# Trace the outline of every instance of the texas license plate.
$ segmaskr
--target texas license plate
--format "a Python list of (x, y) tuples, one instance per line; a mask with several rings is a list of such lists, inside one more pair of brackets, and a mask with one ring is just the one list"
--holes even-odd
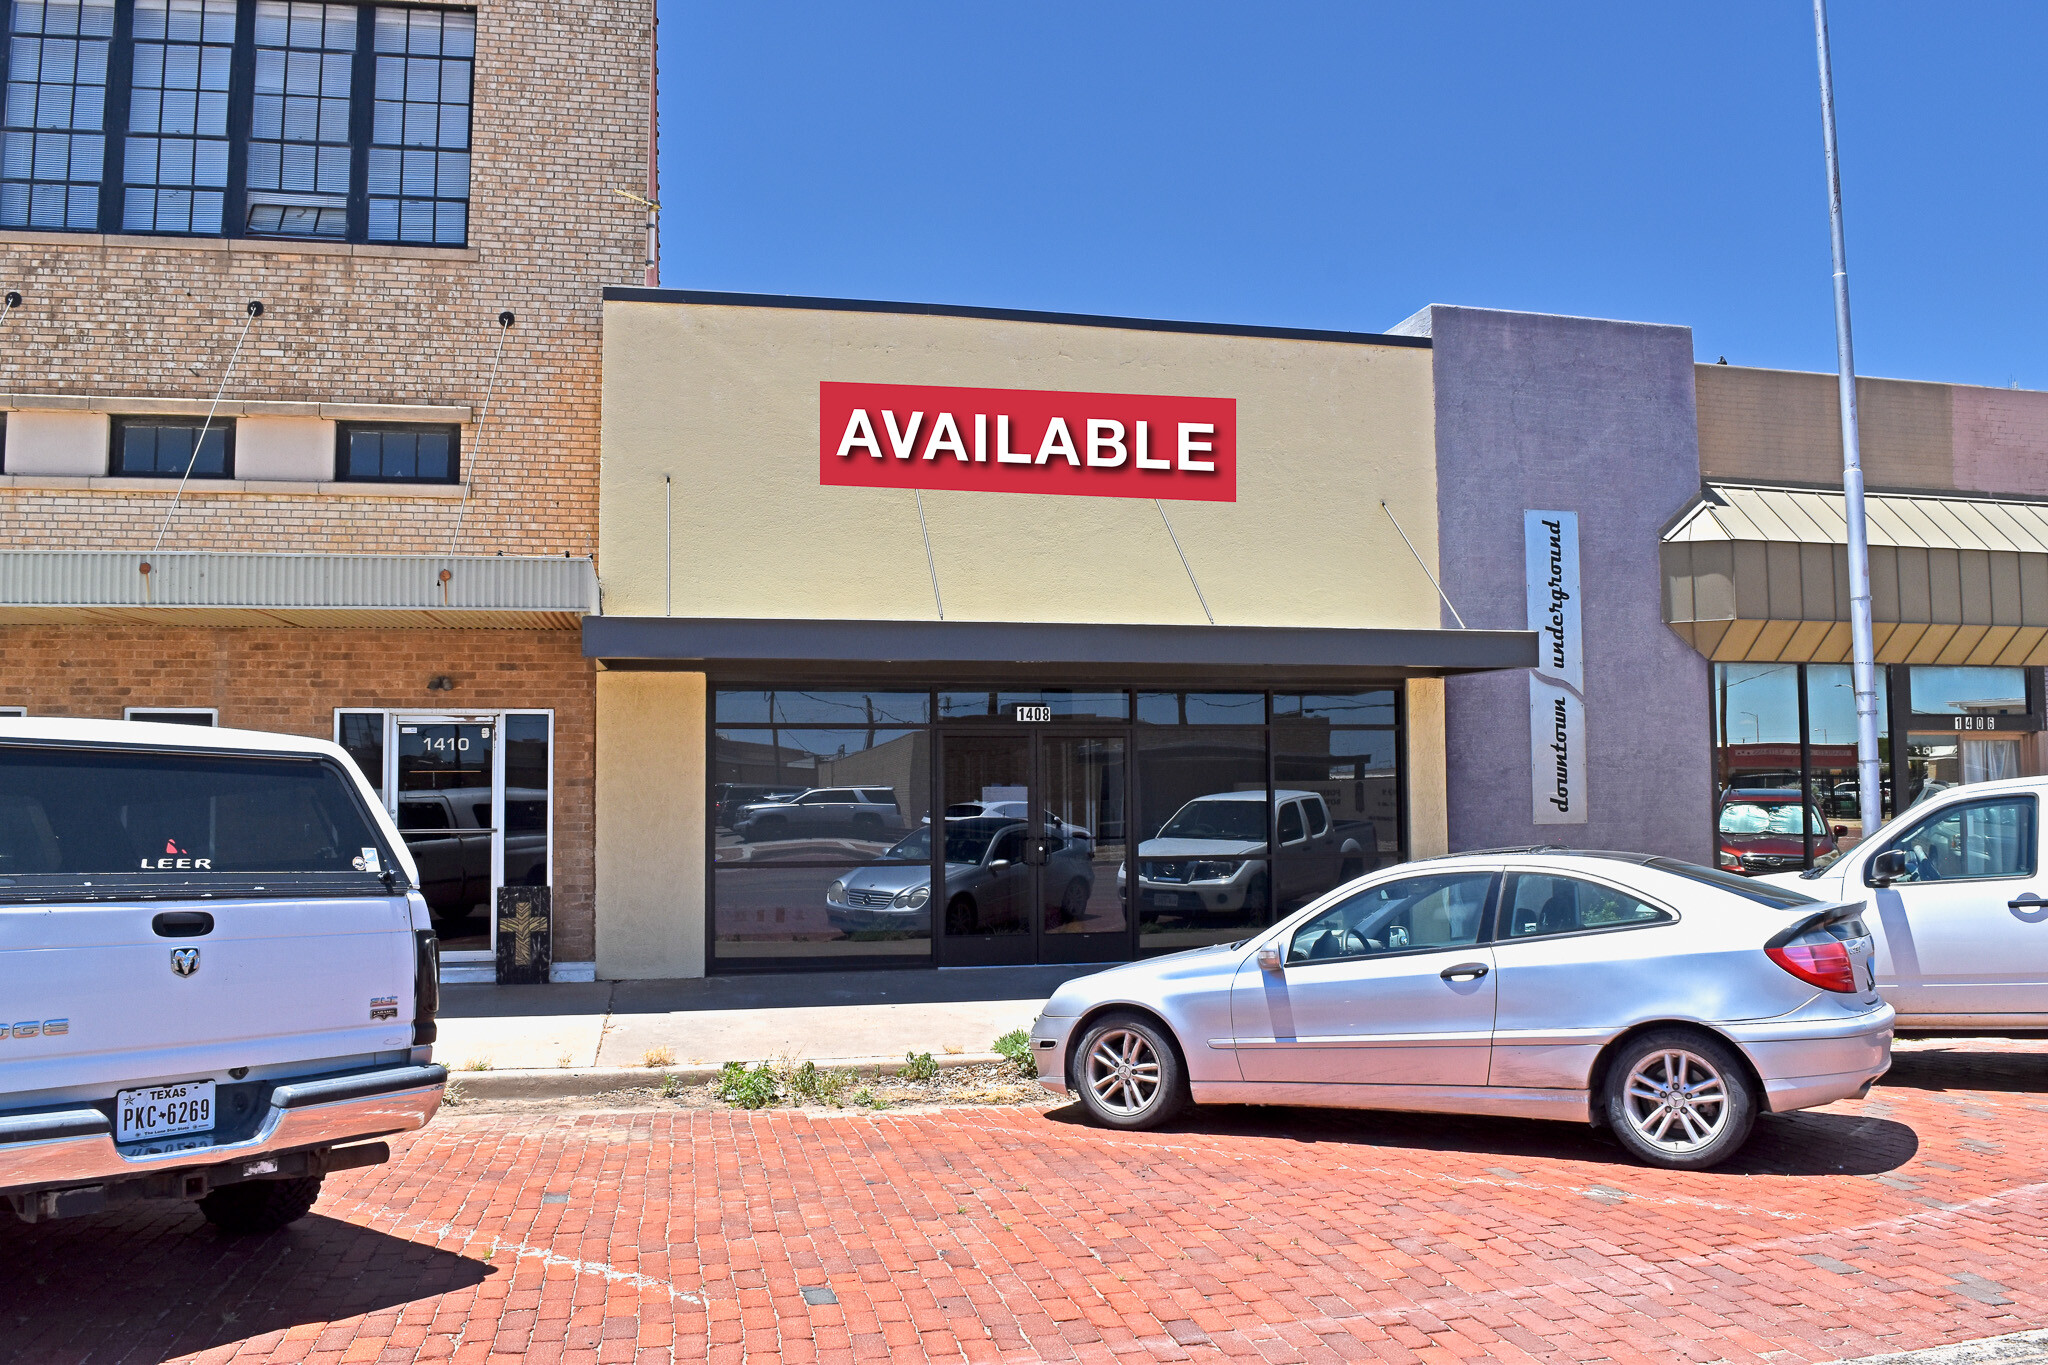
[(216, 1124), (216, 1081), (206, 1080), (124, 1090), (117, 1093), (117, 1143), (129, 1143), (211, 1130)]

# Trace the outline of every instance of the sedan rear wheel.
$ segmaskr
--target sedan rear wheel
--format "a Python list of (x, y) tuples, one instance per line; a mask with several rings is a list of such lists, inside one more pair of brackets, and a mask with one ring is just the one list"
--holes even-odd
[(1078, 1090), (1084, 1107), (1095, 1121), (1109, 1127), (1130, 1130), (1149, 1129), (1170, 1120), (1188, 1104), (1188, 1084), (1178, 1055), (1161, 1027), (1133, 1015), (1113, 1015), (1093, 1025), (1084, 1035), (1077, 1056)]
[(1703, 1169), (1728, 1158), (1746, 1142), (1755, 1118), (1756, 1102), (1746, 1071), (1731, 1047), (1720, 1040), (1688, 1031), (1668, 1030), (1647, 1034), (1631, 1041), (1614, 1059), (1607, 1076), (1606, 1117), (1616, 1136), (1636, 1156), (1647, 1163), (1673, 1169)]

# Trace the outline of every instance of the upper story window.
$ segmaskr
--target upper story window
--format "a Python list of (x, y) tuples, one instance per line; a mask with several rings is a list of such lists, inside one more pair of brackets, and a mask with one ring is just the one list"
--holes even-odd
[(475, 15), (474, 10), (285, 0), (2, 0), (7, 18), (4, 125), (0, 125), (0, 227), (127, 233), (296, 238), (459, 246), (467, 242)]
[(375, 423), (343, 423), (337, 427), (337, 479), (350, 481), (454, 483), (458, 480), (460, 426)]
[(200, 478), (232, 478), (234, 422), (215, 421), (210, 426), (197, 419), (143, 417), (114, 419), (109, 471), (113, 476), (182, 478), (188, 475)]

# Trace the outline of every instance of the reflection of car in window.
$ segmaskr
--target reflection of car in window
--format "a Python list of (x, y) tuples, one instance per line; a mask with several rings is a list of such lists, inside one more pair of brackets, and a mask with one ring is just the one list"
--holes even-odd
[(732, 826), (736, 834), (747, 843), (768, 843), (805, 838), (842, 837), (876, 841), (899, 837), (906, 829), (893, 788), (832, 787), (809, 789), (785, 800), (753, 802), (741, 807)]
[(1802, 867), (1805, 861), (1805, 836), (1809, 829), (1814, 834), (1813, 851), (1816, 858), (1834, 854), (1842, 831), (1830, 827), (1817, 809), (1802, 800), (1797, 790), (1742, 788), (1723, 792), (1717, 819), (1718, 839), (1717, 863), (1723, 869), (1746, 873), (1762, 873)]
[[(945, 927), (949, 934), (970, 934), (1019, 925), (1029, 927), (1034, 878), (1040, 887), (1039, 908), (1047, 927), (1084, 918), (1095, 873), (1086, 841), (1053, 834), (1042, 835), (1043, 867), (1036, 876), (1029, 860), (1028, 827), (1018, 819), (996, 816), (947, 818), (944, 823)], [(894, 865), (860, 867), (830, 882), (825, 895), (828, 920), (843, 931), (887, 937), (920, 937), (930, 932), (932, 830), (927, 826), (914, 831), (880, 856)]]
[[(1267, 910), (1277, 878), (1281, 905), (1288, 907), (1375, 867), (1379, 842), (1372, 821), (1335, 822), (1322, 795), (1310, 791), (1280, 790), (1272, 793), (1271, 806), (1281, 848), (1277, 866), (1268, 867), (1267, 796), (1261, 791), (1212, 793), (1191, 799), (1139, 846), (1139, 917), (1144, 921), (1164, 912), (1203, 915), (1229, 915)], [(1120, 887), (1127, 875), (1119, 869)]]
[[(1028, 806), (1023, 800), (975, 801), (955, 802), (946, 807), (944, 815), (949, 820), (987, 816), (1021, 820), (1026, 818)], [(1094, 837), (1091, 831), (1078, 825), (1069, 823), (1049, 809), (1041, 809), (1041, 827), (1046, 834), (1092, 842)]]
[[(421, 887), (438, 930), (446, 932), (479, 909), (488, 907), (491, 889), (491, 789), (475, 787), (401, 793), (398, 800), (397, 825), (421, 872)], [(505, 794), (504, 881), (506, 885), (547, 885), (547, 792), (541, 789), (508, 788)]]
[(712, 795), (714, 818), (718, 828), (731, 828), (743, 807), (749, 804), (780, 803), (802, 794), (808, 789), (800, 784), (759, 784), (721, 783), (715, 785)]

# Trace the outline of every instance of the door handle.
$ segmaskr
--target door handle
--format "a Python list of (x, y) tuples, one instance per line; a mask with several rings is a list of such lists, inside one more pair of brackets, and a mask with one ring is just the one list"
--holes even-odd
[(1441, 979), (1448, 981), (1467, 979), (1477, 980), (1487, 975), (1490, 969), (1485, 963), (1471, 962), (1458, 964), (1445, 968), (1440, 974)]
[(2024, 893), (2008, 902), (2008, 908), (2016, 910), (2048, 908), (2048, 901), (2039, 896), (2032, 893)]
[(177, 911), (158, 913), (152, 920), (153, 931), (160, 937), (195, 937), (209, 935), (214, 927), (214, 918), (210, 913), (201, 911)]

